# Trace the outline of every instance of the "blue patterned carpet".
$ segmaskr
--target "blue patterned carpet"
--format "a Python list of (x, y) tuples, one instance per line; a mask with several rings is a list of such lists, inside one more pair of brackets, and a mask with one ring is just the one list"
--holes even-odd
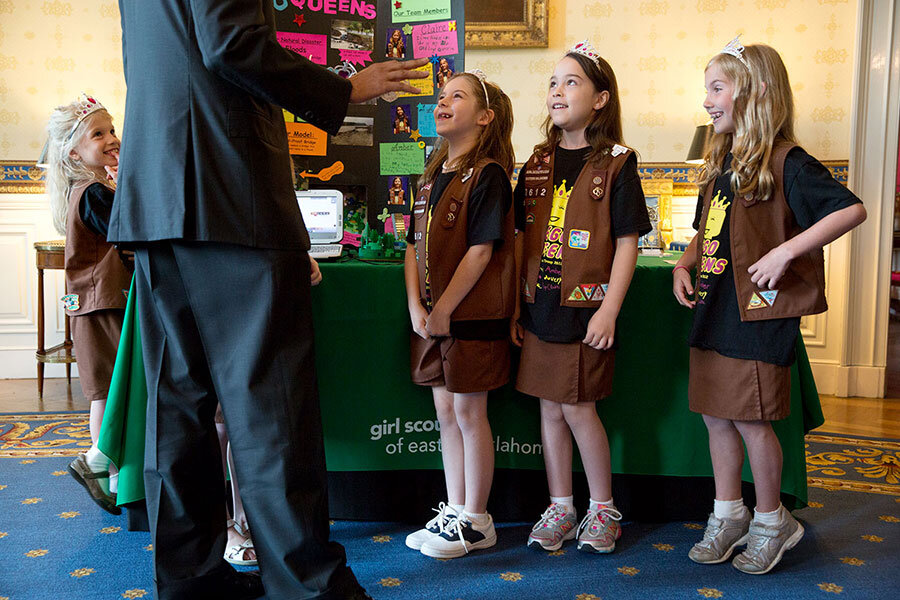
[[(441, 562), (406, 549), (402, 540), (412, 527), (390, 523), (335, 522), (332, 536), (346, 546), (350, 563), (362, 583), (376, 599), (428, 600), (595, 600), (720, 598), (761, 600), (789, 598), (793, 600), (838, 598), (895, 599), (900, 585), (900, 443), (822, 435), (808, 436), (808, 466), (811, 486), (809, 507), (794, 513), (807, 527), (807, 535), (771, 574), (757, 578), (739, 573), (728, 564), (700, 567), (687, 559), (686, 552), (702, 533), (703, 523), (627, 523), (616, 553), (606, 556), (582, 554), (569, 545), (551, 555), (525, 549), (528, 524), (502, 524), (497, 547), (463, 559)], [(0, 415), (0, 600), (152, 598), (149, 534), (125, 531), (125, 516), (115, 517), (99, 510), (65, 472), (66, 463), (88, 440), (85, 414), (48, 415)]]

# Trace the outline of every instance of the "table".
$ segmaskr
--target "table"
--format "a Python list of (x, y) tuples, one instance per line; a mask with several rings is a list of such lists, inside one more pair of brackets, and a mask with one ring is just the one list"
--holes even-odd
[[(409, 382), (409, 325), (401, 264), (322, 263), (323, 283), (313, 290), (317, 366), (329, 477), (331, 515), (336, 518), (394, 519), (425, 516), (443, 493), (437, 426), (430, 390)], [(641, 256), (619, 319), (619, 339), (613, 395), (597, 405), (610, 439), (616, 503), (634, 519), (701, 518), (708, 512), (713, 495), (707, 432), (700, 416), (687, 410), (688, 350), (686, 342), (691, 324), (690, 312), (676, 303), (671, 293), (671, 272), (675, 256), (661, 258)], [(508, 387), (490, 393), (489, 416), (495, 441), (497, 471), (489, 509), (500, 520), (536, 518), (547, 499), (540, 442), (538, 401)], [(798, 337), (796, 364), (792, 368), (791, 417), (773, 424), (784, 450), (783, 499), (787, 507), (804, 506), (807, 499), (804, 434), (824, 422), (803, 341)], [(142, 390), (139, 332), (134, 330), (133, 294), (129, 294), (129, 306), (106, 417), (110, 418), (116, 388), (133, 397)], [(141, 409), (130, 408), (142, 436)], [(119, 498), (127, 486), (124, 468), (120, 475)], [(576, 495), (585, 499), (583, 483), (576, 482)], [(746, 460), (742, 479), (753, 480)], [(123, 434), (120, 427), (114, 438), (120, 440), (136, 434)], [(752, 504), (752, 486), (744, 497)], [(140, 463), (133, 469), (139, 479)]]
[(65, 363), (67, 382), (71, 385), (71, 364), (76, 362), (70, 328), (69, 316), (65, 314), (65, 336), (63, 342), (48, 349), (44, 346), (45, 325), (44, 308), (44, 288), (43, 271), (47, 269), (64, 269), (65, 263), (64, 256), (65, 240), (56, 240), (35, 243), (38, 282), (37, 299), (37, 349), (35, 354), (37, 362), (38, 399), (42, 398), (45, 363)]

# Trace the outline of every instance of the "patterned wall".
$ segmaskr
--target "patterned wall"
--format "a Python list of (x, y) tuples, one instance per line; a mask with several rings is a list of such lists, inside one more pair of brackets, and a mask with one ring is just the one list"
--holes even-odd
[[(702, 70), (708, 58), (737, 33), (743, 33), (744, 43), (767, 42), (781, 51), (790, 72), (798, 110), (798, 134), (808, 150), (821, 159), (840, 159), (849, 157), (850, 97), (857, 4), (856, 0), (555, 0), (550, 3), (550, 48), (470, 50), (468, 63), (481, 68), (510, 94), (516, 109), (517, 128), (513, 136), (519, 161), (526, 159), (538, 137), (537, 129), (544, 116), (545, 84), (556, 61), (571, 44), (587, 36), (616, 69), (622, 94), (626, 141), (640, 151), (643, 162), (680, 162), (684, 157), (695, 125), (704, 123)], [(82, 89), (98, 95), (121, 125), (125, 96), (120, 47), (121, 37), (117, 3), (100, 0), (0, 0), (0, 160), (36, 160), (43, 143), (45, 120), (54, 106), (72, 100)]]
[(467, 66), (481, 68), (509, 94), (516, 109), (515, 145), (518, 160), (524, 161), (539, 138), (538, 128), (545, 115), (546, 84), (557, 60), (575, 43), (587, 37), (615, 69), (621, 92), (626, 143), (638, 149), (643, 162), (681, 162), (685, 158), (695, 126), (708, 121), (701, 105), (704, 97), (703, 70), (709, 58), (740, 32), (744, 43), (765, 43), (777, 48), (785, 61), (793, 87), (797, 109), (797, 134), (805, 148), (820, 159), (846, 159), (849, 155), (851, 96), (857, 0), (554, 0), (550, 3), (550, 48), (544, 49), (469, 50)]

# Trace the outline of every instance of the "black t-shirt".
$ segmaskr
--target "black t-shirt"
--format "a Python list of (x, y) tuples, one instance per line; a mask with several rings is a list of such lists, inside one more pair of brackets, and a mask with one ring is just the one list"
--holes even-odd
[[(467, 246), (473, 246), (495, 241), (495, 247), (503, 242), (503, 223), (512, 204), (512, 191), (508, 175), (499, 164), (491, 163), (483, 168), (475, 185), (470, 194), (467, 215)], [(471, 321), (452, 321), (450, 328), (451, 336), (465, 340), (494, 340), (506, 338), (509, 334), (509, 319), (494, 319)], [(454, 172), (439, 173), (433, 183), (429, 203), (429, 212), (437, 204), (448, 185), (458, 173)], [(407, 243), (414, 244), (415, 219), (410, 224), (407, 236)]]
[[(561, 272), (561, 258), (553, 258), (543, 255), (541, 262), (533, 304), (522, 302), (520, 323), (527, 329), (544, 341), (569, 343), (582, 340), (586, 334), (588, 322), (597, 309), (567, 307), (561, 306), (560, 276)], [(632, 234), (643, 235), (651, 230), (649, 218), (637, 168), (636, 154), (631, 153), (614, 182), (610, 202), (612, 237), (616, 238)], [(590, 147), (573, 150), (556, 147), (554, 159), (554, 194), (551, 220), (559, 217), (558, 227), (563, 227), (565, 207), (576, 180), (583, 169), (591, 151)], [(517, 229), (525, 230), (525, 190), (524, 186), (526, 165), (522, 167), (514, 193)]]
[[(795, 360), (794, 351), (800, 323), (799, 317), (747, 322), (741, 322), (734, 281), (730, 241), (730, 221), (733, 203), (730, 178), (731, 153), (724, 158), (725, 171), (714, 182), (713, 197), (719, 196), (719, 203), (725, 206), (700, 235), (698, 242), (708, 249), (703, 256), (714, 257), (719, 268), (699, 274), (692, 330), (688, 345), (711, 350), (732, 358), (755, 360), (783, 366), (790, 366)], [(829, 214), (860, 202), (856, 196), (833, 178), (828, 169), (799, 147), (791, 150), (786, 157), (784, 172), (784, 186), (785, 198), (798, 224), (805, 230)], [(693, 227), (699, 229), (703, 206), (703, 193), (699, 195)]]
[(97, 182), (87, 187), (82, 194), (79, 206), (79, 216), (88, 229), (100, 236), (105, 240), (107, 236), (110, 218), (115, 192), (104, 184)]

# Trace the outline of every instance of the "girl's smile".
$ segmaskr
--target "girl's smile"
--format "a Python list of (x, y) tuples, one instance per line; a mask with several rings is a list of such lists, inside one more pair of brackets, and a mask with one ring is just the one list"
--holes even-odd
[(720, 134), (734, 133), (733, 111), (734, 103), (733, 96), (734, 84), (724, 73), (718, 64), (712, 63), (706, 71), (705, 76), (705, 84), (707, 92), (703, 105), (712, 120), (715, 133)]

